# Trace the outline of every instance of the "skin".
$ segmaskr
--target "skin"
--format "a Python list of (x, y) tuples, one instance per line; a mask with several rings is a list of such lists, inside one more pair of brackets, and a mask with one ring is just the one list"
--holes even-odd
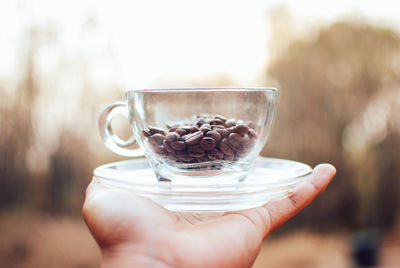
[(335, 168), (328, 164), (321, 164), (314, 168), (313, 176), (294, 191), (281, 199), (272, 200), (263, 206), (238, 212), (204, 214), (171, 212), (148, 199), (120, 190), (109, 189), (93, 181), (87, 189), (85, 202), (83, 208), (83, 216), (93, 236), (102, 251), (102, 268), (115, 267), (230, 267), (251, 267), (257, 256), (264, 238), (309, 204), (312, 200), (326, 188), (336, 172)]

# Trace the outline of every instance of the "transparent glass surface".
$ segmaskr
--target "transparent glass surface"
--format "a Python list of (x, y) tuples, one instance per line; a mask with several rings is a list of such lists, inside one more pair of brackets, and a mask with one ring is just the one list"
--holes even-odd
[(273, 121), (276, 108), (277, 90), (272, 88), (192, 88), (188, 89), (158, 89), (126, 90), (126, 98), (129, 114), (129, 118), (135, 138), (151, 165), (159, 181), (180, 181), (185, 180), (195, 184), (204, 181), (240, 181), (245, 179), (252, 164), (262, 149), (268, 137)]
[(260, 206), (266, 203), (271, 199), (281, 197), (286, 195), (306, 179), (312, 174), (312, 170), (308, 165), (290, 160), (258, 157), (252, 165), (246, 180), (235, 182), (229, 179), (216, 181), (211, 179), (201, 180), (198, 183), (194, 184), (187, 180), (182, 180), (178, 181), (174, 180), (170, 182), (160, 181), (154, 175), (149, 163), (146, 159), (138, 159), (122, 161), (108, 164), (98, 167), (94, 172), (94, 180), (102, 184), (106, 187), (123, 189), (128, 191), (151, 199), (169, 210), (177, 211), (218, 212), (240, 210)]

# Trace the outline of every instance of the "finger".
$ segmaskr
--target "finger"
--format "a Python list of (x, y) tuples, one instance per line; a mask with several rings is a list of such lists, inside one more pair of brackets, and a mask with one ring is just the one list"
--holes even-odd
[(221, 233), (225, 230), (236, 230), (236, 233), (240, 233), (244, 241), (252, 241), (253, 247), (259, 246), (264, 238), (272, 231), (280, 226), (306, 206), (320, 193), (325, 189), (336, 172), (334, 166), (327, 164), (321, 164), (316, 167), (309, 179), (287, 196), (279, 199), (273, 200), (261, 207), (240, 211), (232, 212), (228, 212), (218, 221), (220, 229), (217, 231)]
[(99, 195), (103, 194), (107, 188), (108, 187), (106, 187), (100, 183), (94, 180), (92, 180), (86, 189), (85, 195), (85, 199), (82, 208), (82, 213), (84, 220), (85, 220), (87, 224), (91, 214), (92, 214), (97, 210), (96, 208), (99, 204), (100, 203), (101, 205), (101, 199), (99, 199)]
[(92, 180), (89, 184), (86, 189), (85, 196), (85, 202), (86, 202), (93, 196), (100, 191), (106, 189), (106, 187), (100, 183), (93, 179)]
[(114, 230), (119, 230), (117, 225), (121, 225), (124, 229), (129, 230), (129, 226), (123, 227), (126, 225), (126, 221), (121, 220), (121, 215), (125, 216), (130, 215), (125, 211), (120, 211), (127, 208), (133, 202), (126, 199), (130, 198), (125, 193), (110, 189), (93, 179), (92, 182), (87, 186), (85, 199), (82, 210), (83, 217), (89, 229), (101, 248), (106, 247), (113, 241), (120, 242), (120, 235)]
[(286, 197), (268, 202), (264, 207), (269, 218), (269, 228), (266, 228), (266, 233), (265, 235), (279, 227), (305, 207), (317, 196), (325, 189), (333, 177), (336, 173), (335, 168), (329, 164), (321, 164), (316, 166), (311, 177), (292, 192), (289, 193)]

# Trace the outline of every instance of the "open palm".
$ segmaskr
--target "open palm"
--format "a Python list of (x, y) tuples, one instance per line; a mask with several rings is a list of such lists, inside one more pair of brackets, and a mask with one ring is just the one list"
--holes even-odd
[(313, 176), (286, 197), (268, 202), (264, 206), (237, 212), (205, 214), (171, 212), (148, 199), (131, 194), (125, 191), (106, 188), (98, 183), (92, 182), (88, 187), (83, 210), (83, 214), (88, 226), (102, 251), (102, 267), (251, 267), (256, 258), (263, 240), (269, 233), (281, 225), (307, 205), (320, 193), (326, 188), (335, 173), (335, 168), (328, 164), (321, 164), (314, 169)]

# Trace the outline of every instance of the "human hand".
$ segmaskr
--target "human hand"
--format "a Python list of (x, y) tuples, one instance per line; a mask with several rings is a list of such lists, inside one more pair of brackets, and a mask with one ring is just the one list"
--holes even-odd
[(102, 267), (194, 267), (251, 267), (256, 258), (264, 238), (271, 232), (280, 226), (306, 206), (320, 193), (325, 189), (336, 172), (334, 167), (328, 164), (321, 164), (315, 168), (312, 176), (292, 193), (282, 199), (272, 200), (263, 206), (242, 211), (216, 214), (184, 213), (171, 212), (148, 199), (134, 195), (122, 190), (109, 189), (98, 183), (92, 182), (87, 189), (85, 202), (83, 208), (83, 215), (89, 228), (100, 247), (102, 254)]

